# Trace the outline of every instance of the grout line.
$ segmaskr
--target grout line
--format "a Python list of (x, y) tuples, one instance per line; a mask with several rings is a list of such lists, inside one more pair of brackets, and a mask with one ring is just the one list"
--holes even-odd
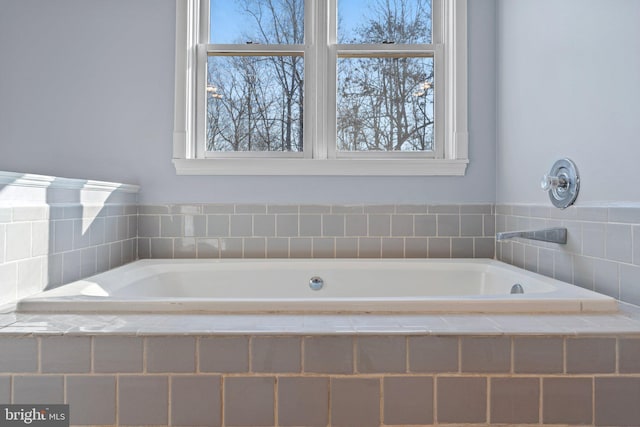
[(493, 377), (491, 376), (487, 376), (486, 379), (486, 408), (485, 421), (489, 424), (491, 424), (491, 397), (492, 381)]
[(94, 363), (95, 365), (95, 336), (91, 336), (90, 339), (90, 367), (89, 371), (91, 374), (95, 374)]
[(273, 375), (274, 380), (273, 387), (273, 391), (274, 395), (273, 399), (274, 405), (273, 411), (274, 419), (274, 424), (275, 426), (279, 426), (279, 399), (278, 395), (279, 383), (279, 376), (277, 375)]
[(596, 409), (595, 390), (595, 375), (591, 377), (592, 396), (592, 400), (591, 402), (592, 406), (591, 423), (595, 424), (596, 418)]
[(332, 420), (332, 391), (333, 381), (334, 379), (332, 375), (328, 375), (328, 388), (329, 386), (328, 395), (328, 416), (327, 414), (328, 421), (328, 425), (331, 426), (333, 425)]
[(252, 336), (249, 336), (247, 345), (248, 351), (247, 359), (248, 361), (248, 369), (247, 374), (254, 374), (253, 369), (253, 342), (256, 337), (255, 335), (250, 335)]
[(462, 373), (462, 339), (461, 337), (457, 337), (457, 342), (458, 346), (457, 357), (458, 367), (457, 365), (458, 370), (457, 373)]
[(405, 374), (409, 374), (411, 373), (410, 366), (410, 351), (409, 336), (405, 336), (405, 368), (404, 372)]
[(620, 337), (616, 336), (615, 339), (615, 349), (614, 347), (615, 355), (615, 362), (614, 373), (617, 375), (621, 374), (620, 373)]
[(148, 354), (147, 343), (148, 337), (143, 337), (142, 339), (143, 351), (142, 360), (143, 364), (142, 369), (142, 374), (147, 374), (147, 362)]
[(68, 376), (66, 375), (62, 375), (63, 383), (63, 401), (64, 403), (68, 403)]
[(515, 337), (511, 335), (510, 340), (510, 372), (513, 376), (515, 373), (515, 354), (514, 356), (515, 350)]
[(37, 372), (38, 374), (42, 374), (42, 341), (43, 337), (36, 337), (37, 355)]
[(119, 425), (120, 411), (120, 375), (121, 374), (117, 373), (113, 376), (115, 376), (115, 419), (116, 425)]
[(359, 370), (358, 372), (359, 367), (357, 363), (358, 353), (358, 338), (359, 337), (356, 336), (352, 337), (352, 373), (356, 375), (359, 374)]
[(226, 376), (224, 374), (220, 376), (220, 394), (221, 416), (221, 426), (224, 427), (226, 426), (225, 399), (226, 380)]
[(200, 368), (200, 350), (201, 336), (197, 336), (195, 340), (195, 374), (199, 374), (201, 373)]
[(562, 374), (567, 374), (567, 337), (563, 337), (563, 369)]
[[(11, 403), (15, 403), (15, 375), (10, 375), (12, 376), (8, 376), (9, 380), (9, 402)], [(64, 393), (64, 378), (63, 380), (63, 395)], [(64, 395), (63, 397), (63, 402), (64, 400)]]
[(173, 375), (169, 374), (165, 377), (167, 377), (167, 425), (173, 425), (172, 422), (172, 393)]
[(379, 421), (380, 425), (384, 425), (384, 400), (385, 402), (384, 395), (384, 376), (380, 376), (378, 380), (379, 390)]
[(432, 393), (433, 395), (433, 422), (438, 425), (438, 399), (437, 392), (438, 388), (437, 386), (438, 380), (438, 376), (436, 373), (433, 377)]
[(538, 380), (539, 382), (539, 397), (538, 395), (539, 405), (538, 422), (541, 423), (543, 422), (543, 409), (544, 411), (543, 404), (544, 401), (543, 396), (544, 396), (543, 389), (543, 378), (541, 375)]
[(300, 344), (299, 343), (300, 349), (300, 371), (299, 371), (301, 375), (305, 373), (305, 348), (304, 341), (305, 343), (305, 338), (304, 336), (299, 338)]

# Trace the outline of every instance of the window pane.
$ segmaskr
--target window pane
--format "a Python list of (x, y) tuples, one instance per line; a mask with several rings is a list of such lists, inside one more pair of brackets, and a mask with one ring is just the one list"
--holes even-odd
[(210, 0), (210, 42), (217, 44), (240, 44), (251, 43), (274, 44), (304, 44), (304, 0)]
[(337, 128), (338, 151), (434, 151), (434, 111), (433, 58), (421, 57), (386, 57), (382, 58), (338, 58)]
[(432, 37), (432, 0), (338, 0), (338, 42), (343, 44), (352, 43), (356, 44), (369, 43), (377, 44), (382, 43), (409, 44), (420, 43), (431, 43)]
[(207, 96), (207, 151), (278, 151), (299, 152), (303, 151), (303, 58), (299, 56), (209, 56), (208, 61)]

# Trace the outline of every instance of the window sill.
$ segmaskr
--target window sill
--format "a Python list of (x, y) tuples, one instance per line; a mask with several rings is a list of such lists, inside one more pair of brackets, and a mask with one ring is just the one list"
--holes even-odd
[(465, 176), (468, 160), (416, 159), (334, 159), (330, 160), (281, 158), (275, 159), (254, 158), (250, 159), (174, 159), (173, 160), (177, 175), (216, 175), (291, 176), (295, 175), (318, 176)]

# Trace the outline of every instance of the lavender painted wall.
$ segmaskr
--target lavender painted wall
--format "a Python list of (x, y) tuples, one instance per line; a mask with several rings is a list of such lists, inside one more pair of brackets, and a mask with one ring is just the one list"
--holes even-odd
[(578, 206), (622, 204), (636, 204), (640, 202), (640, 171), (638, 167), (640, 122), (640, 28), (637, 24), (640, 17), (640, 2), (632, 0), (601, 1), (597, 0), (499, 0), (498, 5), (498, 140), (497, 203), (532, 203), (549, 205), (548, 197), (538, 186), (541, 176), (549, 171), (554, 161), (563, 157), (571, 157), (580, 169), (582, 186), (577, 202)]
[(495, 201), (496, 97), (495, 69), (496, 65), (496, 4), (494, 0), (476, 0), (469, 2), (469, 98), (470, 164), (466, 177), (189, 177), (176, 175), (171, 160), (172, 150), (175, 0), (55, 0), (0, 0), (0, 163), (0, 170), (141, 184), (140, 203), (459, 203), (485, 203)]

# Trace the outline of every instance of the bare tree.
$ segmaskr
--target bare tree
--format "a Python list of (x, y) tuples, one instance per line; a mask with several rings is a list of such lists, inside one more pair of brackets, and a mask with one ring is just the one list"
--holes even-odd
[[(346, 68), (338, 73), (345, 76), (339, 80), (338, 96), (339, 100), (338, 139), (339, 148), (343, 150), (370, 150), (381, 151), (424, 150), (433, 148), (433, 62), (431, 58), (409, 57), (346, 58), (339, 61)], [(366, 23), (357, 28), (352, 43), (416, 43), (430, 41), (430, 0), (380, 0), (372, 4)], [(353, 127), (356, 122), (359, 126), (357, 144), (353, 139), (354, 131), (346, 132), (339, 126)], [(342, 139), (348, 134), (352, 140)]]
[[(208, 100), (208, 149), (224, 151), (302, 151), (303, 147), (303, 57), (294, 55), (242, 56), (210, 57), (208, 70), (209, 86), (215, 86), (217, 90)], [(304, 44), (304, 0), (243, 0), (240, 4), (241, 10), (256, 23), (253, 32), (244, 31), (238, 43), (283, 44)]]
[[(269, 44), (304, 44), (304, 0), (244, 0), (243, 7), (246, 13), (253, 18), (257, 26), (258, 34), (254, 35), (247, 35), (248, 41)], [(269, 59), (272, 63), (282, 91), (283, 103), (281, 113), (283, 151), (302, 151), (303, 145), (303, 115), (301, 110), (303, 103), (303, 88), (304, 84), (302, 63), (303, 59), (298, 56), (270, 56)], [(296, 122), (299, 129), (295, 136), (293, 127)]]
[[(208, 98), (207, 149), (219, 151), (303, 151), (303, 110), (304, 86), (303, 57), (294, 55), (255, 55), (243, 56), (213, 56), (209, 58), (208, 83), (210, 90)], [(338, 150), (396, 151), (433, 150), (433, 58), (386, 56), (366, 58), (338, 58), (338, 77), (337, 130)], [(353, 43), (424, 43), (430, 41), (431, 23), (431, 0), (378, 0), (371, 3), (363, 24), (357, 27), (353, 35), (341, 35), (341, 40), (348, 39)], [(284, 44), (304, 44), (304, 0), (240, 0), (241, 11), (255, 23), (253, 29), (243, 32), (237, 43)]]

